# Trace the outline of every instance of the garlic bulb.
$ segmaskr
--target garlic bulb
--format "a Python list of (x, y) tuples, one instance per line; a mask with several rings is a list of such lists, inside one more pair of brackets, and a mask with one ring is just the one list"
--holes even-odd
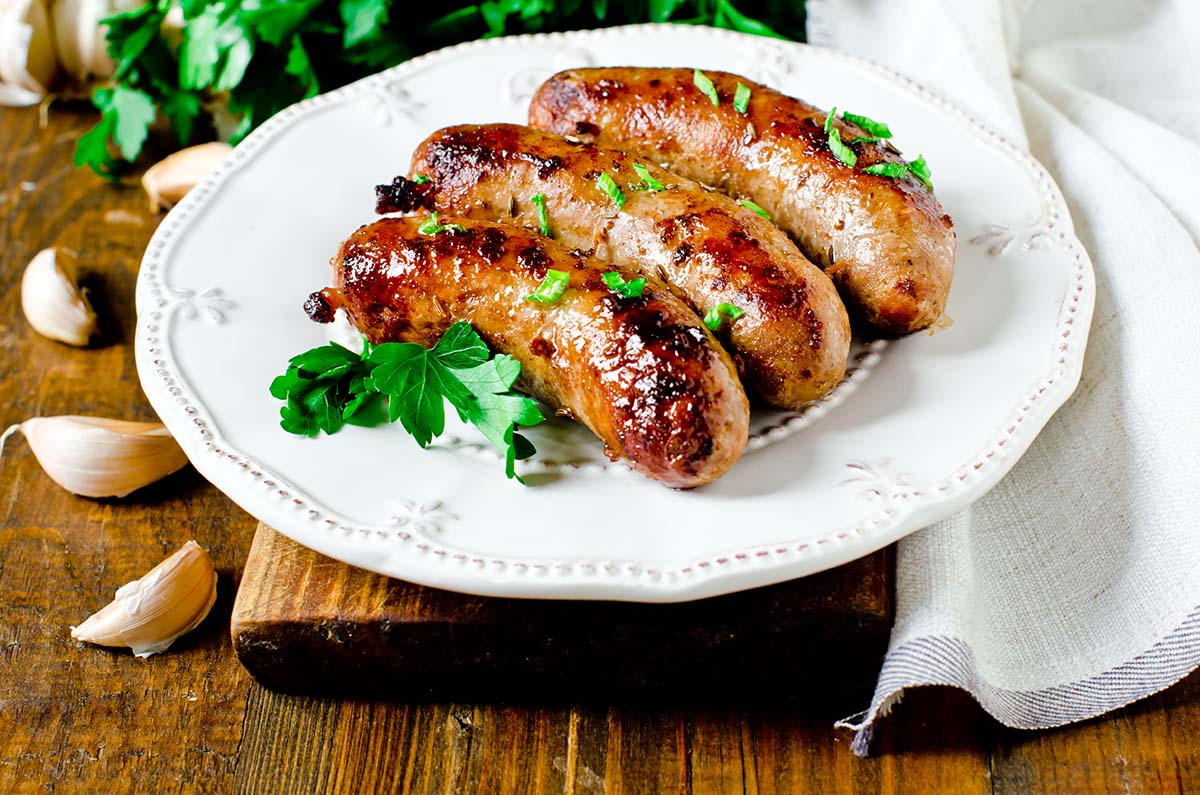
[(177, 638), (198, 626), (210, 611), (216, 599), (216, 574), (210, 556), (194, 541), (189, 541), (183, 547), (140, 578), (125, 585), (116, 591), (114, 600), (71, 631), (73, 639), (105, 646), (129, 646), (138, 658), (165, 651)]
[(76, 346), (85, 346), (96, 329), (96, 315), (76, 282), (76, 259), (74, 253), (66, 249), (49, 248), (39, 252), (26, 267), (21, 284), (21, 301), (24, 314), (32, 327), (46, 337)]
[(212, 142), (190, 147), (177, 151), (149, 168), (142, 178), (142, 184), (149, 196), (151, 212), (155, 212), (160, 208), (168, 209), (182, 199), (184, 195), (207, 176), (233, 149), (228, 143)]
[(43, 0), (0, 0), (0, 105), (21, 106), (38, 104), (53, 86), (58, 74), (58, 64), (55, 56), (49, 16)]
[(102, 79), (111, 75), (115, 67), (107, 52), (106, 39), (107, 27), (100, 24), (101, 20), (113, 15), (140, 6), (144, 0), (52, 0), (51, 12), (55, 49), (62, 68), (80, 85), (84, 85), (92, 79)]
[(123, 497), (182, 468), (187, 462), (186, 455), (161, 423), (113, 420), (95, 417), (66, 415), (51, 417), (36, 417), (9, 428), (0, 441), (19, 430), (24, 434), (35, 457), (48, 476), (67, 491), (86, 497)]

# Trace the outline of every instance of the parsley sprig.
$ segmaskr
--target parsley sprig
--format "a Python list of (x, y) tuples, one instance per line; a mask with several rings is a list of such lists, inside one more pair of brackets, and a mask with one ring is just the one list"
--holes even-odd
[(721, 326), (724, 318), (728, 318), (730, 322), (738, 320), (746, 314), (746, 311), (729, 302), (723, 302), (707, 310), (703, 320), (706, 326), (713, 331), (717, 331)]
[(527, 458), (536, 450), (516, 429), (538, 424), (545, 419), (534, 400), (511, 390), (521, 370), (520, 363), (508, 355), (491, 356), (486, 344), (468, 323), (461, 321), (451, 326), (430, 350), (416, 343), (365, 344), (361, 355), (332, 342), (292, 357), (285, 373), (273, 380), (269, 390), (274, 397), (287, 402), (280, 410), (282, 429), (294, 434), (311, 437), (338, 432), (347, 424), (369, 426), (398, 421), (423, 449), (445, 431), (445, 404), (448, 400), (463, 421), (475, 425), (492, 444), (505, 454), (507, 476), (522, 482), (515, 472), (515, 461)]
[[(589, 28), (622, 23), (675, 21), (713, 25), (759, 35), (803, 39), (804, 18), (802, 4), (772, 3), (768, 22), (750, 18), (736, 9), (735, 0), (654, 0), (618, 3), (605, 0), (446, 0), (440, 3), (403, 3), (398, 0), (152, 0), (106, 19), (109, 52), (117, 65), (110, 85), (93, 92), (93, 102), (101, 113), (98, 124), (78, 141), (75, 161), (111, 178), (139, 155), (155, 120), (166, 120), (180, 146), (215, 132), (235, 144), (273, 114), (297, 101), (336, 88), (430, 50), (458, 42), (521, 33)], [(166, 22), (172, 7), (182, 11), (183, 29)]]

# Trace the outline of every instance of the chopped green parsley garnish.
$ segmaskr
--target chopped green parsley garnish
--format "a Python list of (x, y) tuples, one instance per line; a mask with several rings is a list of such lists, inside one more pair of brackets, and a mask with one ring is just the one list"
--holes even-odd
[(747, 113), (748, 105), (751, 95), (751, 89), (743, 84), (739, 82), (736, 89), (733, 104), (736, 111), (744, 116)]
[(626, 298), (635, 298), (641, 296), (645, 287), (646, 279), (642, 277), (627, 281), (616, 271), (604, 273), (601, 278), (611, 291)]
[(867, 167), (863, 169), (864, 173), (898, 179), (902, 178), (909, 170), (908, 166), (902, 163), (882, 162)]
[(881, 140), (879, 137), (873, 136), (857, 136), (849, 141), (848, 145), (875, 143)]
[(842, 141), (839, 131), (835, 128), (830, 128), (828, 135), (828, 144), (835, 157), (844, 164), (852, 168), (857, 164), (857, 155), (848, 147)]
[(421, 174), (416, 174), (412, 181), (414, 184), (419, 185), (426, 184), (432, 182), (431, 177)]
[(822, 130), (828, 135), (833, 129), (833, 122), (837, 114), (837, 108), (835, 105), (828, 113)]
[(603, 172), (596, 180), (596, 186), (603, 192), (617, 205), (618, 209), (622, 208), (626, 198), (624, 194), (614, 180), (607, 172)]
[(458, 224), (438, 224), (438, 213), (434, 211), (427, 220), (418, 227), (418, 232), (425, 235), (435, 235), (445, 231), (454, 231), (459, 232), (466, 231), (464, 227)]
[(911, 172), (928, 187), (932, 189), (932, 184), (930, 179), (931, 173), (925, 160), (922, 154), (916, 160), (909, 163), (908, 167)]
[(554, 303), (561, 297), (569, 284), (569, 275), (565, 271), (547, 270), (546, 275), (534, 293), (525, 297), (526, 300), (542, 303)]
[(660, 191), (665, 190), (665, 186), (659, 181), (652, 176), (646, 166), (635, 162), (632, 167), (635, 172), (642, 180), (644, 184), (637, 186), (633, 186), (633, 190), (639, 190)]
[(738, 201), (743, 206), (753, 211), (768, 220), (772, 220), (769, 214), (760, 206), (748, 199), (742, 199)]
[(703, 321), (707, 327), (716, 332), (721, 326), (723, 317), (728, 318), (732, 322), (744, 316), (746, 312), (733, 304), (726, 302), (722, 302), (708, 311), (705, 315)]
[(540, 193), (531, 197), (530, 201), (535, 205), (540, 228), (539, 231), (544, 236), (550, 237), (550, 233), (545, 195)]
[(845, 111), (841, 117), (846, 121), (856, 125), (864, 130), (871, 136), (878, 138), (891, 138), (892, 134), (887, 124), (873, 120), (868, 117), (850, 113)]
[(338, 432), (347, 424), (369, 426), (398, 421), (423, 449), (445, 431), (445, 401), (449, 401), (463, 421), (473, 424), (505, 455), (507, 476), (522, 482), (515, 472), (515, 461), (530, 457), (535, 451), (531, 443), (516, 432), (517, 426), (532, 426), (545, 420), (535, 401), (510, 389), (521, 372), (521, 363), (507, 355), (491, 356), (486, 344), (468, 323), (460, 321), (451, 326), (430, 350), (415, 343), (388, 342), (377, 345), (365, 344), (361, 355), (331, 342), (291, 358), (287, 371), (270, 384), (271, 395), (287, 402), (280, 410), (282, 428), (290, 433), (311, 437)]
[(698, 69), (694, 69), (693, 83), (712, 103), (715, 107), (719, 105), (719, 99), (717, 91), (713, 82)]
[(932, 184), (930, 180), (930, 171), (924, 159), (921, 155), (917, 160), (907, 164), (886, 162), (872, 165), (863, 169), (865, 173), (897, 179), (903, 178), (906, 173), (910, 173), (932, 190)]

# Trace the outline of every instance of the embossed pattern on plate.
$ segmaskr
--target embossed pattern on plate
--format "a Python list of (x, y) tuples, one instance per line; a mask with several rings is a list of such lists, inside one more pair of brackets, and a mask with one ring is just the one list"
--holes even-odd
[[(929, 92), (887, 69), (820, 49), (704, 28), (654, 25), (475, 42), (444, 50), (289, 108), (263, 125), (163, 221), (146, 252), (138, 282), (137, 365), (146, 394), (198, 469), (245, 509), (297, 541), (352, 564), (437, 587), (494, 595), (674, 601), (719, 594), (805, 575), (861, 556), (969, 504), (1005, 474), (1078, 382), (1094, 295), (1092, 270), (1050, 177), (1030, 156)], [(603, 459), (599, 443), (583, 428), (560, 419), (528, 431), (539, 455), (522, 466), (529, 488), (504, 480), (496, 452), (470, 427), (454, 426), (430, 451), (420, 451), (398, 428), (348, 429), (330, 438), (299, 439), (282, 432), (267, 386), (292, 354), (323, 341), (324, 330), (308, 321), (299, 307), (307, 293), (328, 282), (328, 258), (342, 237), (372, 217), (373, 185), (405, 170), (412, 147), (436, 127), (458, 122), (523, 121), (527, 98), (540, 81), (560, 68), (600, 63), (695, 66), (739, 72), (826, 107), (836, 104), (889, 121), (901, 148), (932, 163), (940, 197), (957, 224), (960, 254), (946, 318), (935, 329), (898, 340), (856, 342), (848, 376), (833, 394), (798, 413), (755, 412), (748, 454), (720, 482), (692, 492), (671, 492)]]

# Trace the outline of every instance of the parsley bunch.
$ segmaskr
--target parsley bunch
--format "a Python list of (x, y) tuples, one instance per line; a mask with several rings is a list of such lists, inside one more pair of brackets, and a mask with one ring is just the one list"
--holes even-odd
[(463, 421), (475, 425), (492, 444), (505, 453), (507, 477), (521, 480), (515, 473), (515, 461), (529, 457), (536, 451), (530, 442), (515, 431), (517, 426), (532, 426), (545, 420), (535, 401), (511, 390), (522, 368), (519, 362), (508, 355), (491, 356), (485, 343), (468, 323), (459, 321), (450, 327), (430, 350), (415, 343), (366, 344), (360, 355), (334, 343), (317, 347), (291, 358), (286, 372), (272, 381), (271, 395), (287, 403), (280, 409), (282, 429), (294, 434), (315, 437), (322, 431), (332, 435), (347, 424), (369, 426), (398, 421), (423, 449), (445, 431), (445, 401), (449, 401)]
[(736, 0), (765, 22), (739, 11), (732, 0), (487, 0), (483, 2), (404, 3), (397, 0), (151, 0), (138, 8), (106, 18), (108, 49), (117, 66), (110, 85), (96, 90), (91, 99), (101, 114), (98, 124), (78, 140), (75, 162), (111, 178), (140, 154), (152, 123), (166, 121), (180, 146), (215, 132), (235, 144), (266, 119), (295, 102), (397, 64), (423, 52), (462, 41), (517, 33), (572, 29), (650, 21), (708, 24), (760, 35), (801, 38), (804, 24), (803, 3), (796, 0)]

